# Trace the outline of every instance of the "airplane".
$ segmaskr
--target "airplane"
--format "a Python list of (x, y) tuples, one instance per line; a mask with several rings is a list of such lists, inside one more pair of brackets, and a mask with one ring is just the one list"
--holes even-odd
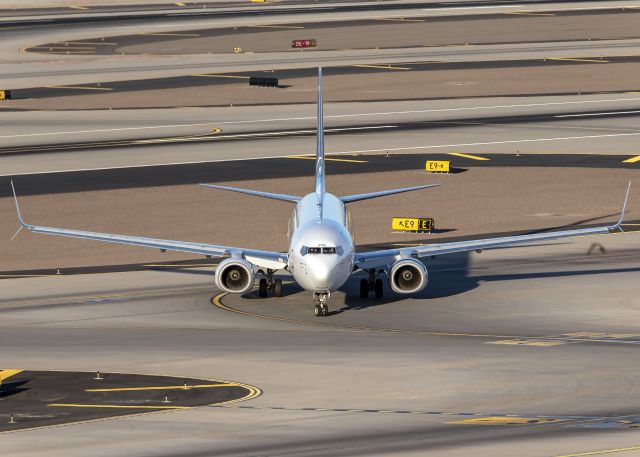
[(221, 290), (228, 293), (244, 294), (253, 289), (257, 275), (261, 276), (258, 283), (258, 295), (265, 298), (271, 290), (276, 297), (282, 297), (282, 279), (274, 279), (274, 273), (283, 270), (288, 271), (299, 285), (313, 295), (315, 316), (329, 316), (328, 301), (332, 293), (340, 288), (356, 271), (363, 270), (368, 276), (360, 280), (360, 298), (367, 298), (372, 291), (378, 299), (384, 295), (384, 285), (381, 276), (387, 275), (389, 287), (398, 294), (415, 294), (426, 288), (428, 281), (428, 270), (420, 258), (456, 253), (514, 246), (558, 239), (623, 231), (621, 227), (630, 191), (631, 181), (628, 186), (619, 219), (614, 225), (472, 240), (360, 252), (356, 251), (351, 231), (349, 214), (345, 205), (355, 202), (434, 187), (440, 184), (431, 184), (337, 197), (326, 190), (323, 115), (322, 69), (318, 68), (317, 125), (315, 171), (315, 188), (303, 197), (218, 185), (200, 184), (205, 187), (289, 202), (295, 204), (289, 223), (289, 247), (286, 253), (216, 245), (39, 226), (26, 223), (22, 218), (14, 186), (11, 182), (20, 227), (14, 236), (23, 228), (36, 233), (92, 240), (197, 254), (224, 258), (218, 265), (215, 272), (215, 284)]

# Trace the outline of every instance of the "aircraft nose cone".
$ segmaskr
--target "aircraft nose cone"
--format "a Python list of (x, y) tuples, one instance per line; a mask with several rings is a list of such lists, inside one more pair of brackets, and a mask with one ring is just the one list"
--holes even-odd
[(317, 281), (323, 284), (327, 282), (328, 282), (329, 278), (330, 271), (329, 270), (325, 265), (318, 265), (314, 270), (314, 276)]

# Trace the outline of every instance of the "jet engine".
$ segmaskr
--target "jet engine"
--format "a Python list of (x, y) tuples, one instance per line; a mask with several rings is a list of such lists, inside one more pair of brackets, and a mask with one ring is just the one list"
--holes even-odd
[(245, 293), (253, 288), (255, 277), (255, 272), (252, 264), (244, 259), (228, 258), (221, 261), (218, 266), (215, 273), (215, 281), (218, 288), (226, 292), (233, 293)]
[(392, 290), (397, 293), (406, 294), (415, 293), (421, 291), (428, 284), (428, 273), (426, 268), (423, 263), (418, 260), (411, 258), (399, 260), (392, 264), (388, 273), (389, 283)]

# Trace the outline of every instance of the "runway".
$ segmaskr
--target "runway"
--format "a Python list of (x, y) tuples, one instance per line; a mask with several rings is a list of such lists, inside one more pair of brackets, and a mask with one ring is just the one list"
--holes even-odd
[[(134, 457), (283, 456), (376, 456), (584, 457), (593, 455), (640, 456), (640, 410), (636, 372), (640, 341), (638, 310), (640, 118), (638, 28), (639, 2), (350, 1), (212, 2), (67, 2), (38, 0), (36, 9), (0, 9), (0, 89), (12, 89), (13, 100), (0, 101), (0, 240), (0, 448), (16, 457), (125, 455)], [(314, 318), (311, 296), (281, 270), (285, 296), (261, 299), (255, 289), (238, 297), (216, 290), (213, 274), (221, 259), (19, 232), (9, 181), (15, 184), (23, 218), (35, 224), (285, 252), (291, 204), (197, 186), (205, 182), (302, 196), (312, 188), (316, 126), (315, 86), (317, 66), (324, 66), (327, 187), (338, 196), (431, 183), (439, 187), (349, 205), (357, 252), (611, 224), (618, 220), (628, 181), (632, 191), (620, 233), (423, 259), (430, 275), (427, 288), (414, 296), (397, 295), (384, 282), (384, 298), (359, 298), (359, 272), (331, 296), (328, 317)], [(392, 217), (434, 217), (436, 227), (429, 235), (391, 231)], [(426, 173), (426, 160), (450, 160), (451, 174)], [(250, 87), (250, 76), (278, 77), (278, 88)], [(292, 39), (317, 39), (317, 50), (291, 51)]]

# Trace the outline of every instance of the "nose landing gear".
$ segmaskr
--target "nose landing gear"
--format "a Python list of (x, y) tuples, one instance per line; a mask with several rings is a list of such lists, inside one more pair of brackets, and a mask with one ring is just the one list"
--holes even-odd
[(328, 316), (329, 312), (328, 306), (326, 302), (327, 302), (331, 294), (327, 292), (322, 293), (318, 292), (314, 292), (313, 296), (316, 303), (314, 309), (315, 316), (319, 317), (324, 316)]

